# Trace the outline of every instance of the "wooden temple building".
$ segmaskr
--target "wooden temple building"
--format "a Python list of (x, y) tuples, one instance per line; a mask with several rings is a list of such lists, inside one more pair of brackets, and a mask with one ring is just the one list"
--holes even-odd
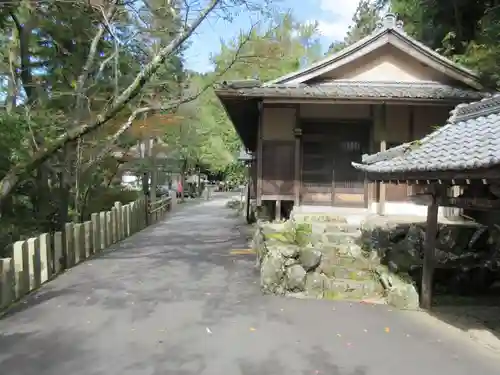
[[(363, 155), (361, 163), (351, 163), (355, 169), (365, 174), (368, 180), (397, 186), (401, 184), (417, 187), (419, 192), (413, 198), (418, 204), (427, 206), (426, 238), (421, 293), (422, 307), (429, 308), (431, 304), (431, 290), (439, 206), (457, 207), (466, 210), (488, 212), (492, 224), (500, 224), (500, 96), (496, 95), (490, 98), (468, 104), (458, 105), (452, 112), (446, 124), (420, 140), (408, 143), (371, 155)], [(453, 194), (458, 186), (460, 191), (460, 195)]]
[(487, 96), (475, 73), (449, 60), (407, 35), (394, 14), (387, 14), (377, 29), (370, 35), (354, 44), (303, 69), (265, 83), (255, 80), (225, 82), (215, 90), (246, 148), (254, 157), (251, 170), (253, 184), (251, 195), (259, 206), (270, 206), (279, 218), (282, 205), (322, 208), (341, 207), (356, 207), (381, 214), (425, 214), (425, 207), (415, 204), (411, 199), (419, 185), (410, 182), (402, 174), (398, 184), (385, 184), (378, 180), (368, 179), (362, 169), (353, 166), (352, 162), (362, 163), (362, 154), (373, 154), (422, 138), (447, 121), (450, 111), (460, 103), (477, 101)]

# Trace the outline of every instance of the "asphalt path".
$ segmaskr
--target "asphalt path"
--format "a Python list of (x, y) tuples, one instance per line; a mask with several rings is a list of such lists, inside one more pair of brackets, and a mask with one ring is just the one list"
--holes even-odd
[(62, 275), (16, 306), (0, 322), (0, 374), (21, 375), (199, 375), (284, 375), (305, 374), (350, 375), (426, 374), (481, 375), (500, 374), (500, 361), (496, 356), (441, 327), (422, 322), (417, 313), (395, 311), (386, 306), (334, 301), (288, 299), (260, 294), (253, 255), (233, 255), (230, 251), (246, 248), (246, 240), (240, 229), (242, 224), (224, 205), (225, 199), (217, 198), (211, 201), (185, 207), (165, 220), (121, 242), (99, 257), (87, 261)]

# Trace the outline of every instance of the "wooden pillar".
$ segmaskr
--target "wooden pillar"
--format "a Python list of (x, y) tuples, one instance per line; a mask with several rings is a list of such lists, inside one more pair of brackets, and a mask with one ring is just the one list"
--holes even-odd
[(250, 193), (251, 185), (251, 178), (252, 180), (250, 164), (246, 166), (247, 170), (247, 177), (248, 179), (246, 189), (246, 207), (245, 205), (246, 211), (246, 221), (249, 225), (251, 223), (250, 212), (250, 205), (251, 191)]
[[(378, 129), (379, 135), (379, 151), (381, 152), (386, 151), (386, 143), (387, 131), (386, 118), (387, 120), (386, 111), (386, 107), (385, 103), (381, 105), (380, 110), (377, 114)], [(385, 215), (386, 190), (385, 184), (379, 181), (378, 186), (378, 197), (377, 214), (381, 215)]]
[(275, 206), (275, 220), (277, 221), (281, 220), (281, 200), (277, 200)]
[[(409, 140), (408, 138), (407, 142), (411, 142), (417, 139), (417, 136), (415, 128), (415, 115), (414, 106), (409, 106), (408, 121), (408, 128), (409, 126), (408, 132)], [(409, 200), (408, 197), (412, 196), (414, 193), (413, 185), (407, 184), (407, 201)]]
[(263, 105), (260, 101), (258, 105), (259, 111), (258, 127), (257, 138), (257, 152), (256, 156), (257, 158), (257, 170), (256, 203), (257, 207), (260, 207), (262, 203), (262, 183), (263, 161), (263, 145), (262, 138), (263, 136), (262, 131), (263, 121), (262, 123), (263, 117)]
[(439, 209), (435, 190), (432, 193), (432, 199), (427, 211), (426, 234), (424, 248), (424, 259), (422, 272), (421, 291), (421, 307), (425, 309), (430, 309), (432, 302), (432, 289), (434, 268), (435, 250), (438, 227), (438, 207)]
[[(370, 127), (369, 136), (368, 149), (363, 153), (374, 154), (377, 150), (375, 147), (375, 128), (376, 124), (375, 109), (375, 105), (370, 105), (369, 109), (370, 113)], [(377, 191), (376, 190), (376, 183), (371, 181), (367, 179), (367, 175), (365, 172), (365, 192), (364, 190), (365, 196), (365, 204), (366, 208), (371, 209), (373, 203), (375, 199)]]
[(294, 156), (294, 206), (297, 207), (300, 205), (301, 185), (302, 185), (301, 172), (301, 139), (302, 131), (300, 121), (300, 106), (297, 106), (295, 116), (295, 124), (294, 135), (295, 139)]

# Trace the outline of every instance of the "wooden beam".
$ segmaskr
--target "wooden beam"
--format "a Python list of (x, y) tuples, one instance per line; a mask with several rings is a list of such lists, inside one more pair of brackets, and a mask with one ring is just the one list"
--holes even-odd
[(261, 196), (261, 200), (264, 201), (278, 201), (276, 200), (285, 201), (294, 201), (294, 195), (278, 194), (262, 194)]
[[(362, 104), (367, 105), (375, 105), (387, 102), (392, 105), (415, 106), (455, 106), (458, 104), (463, 103), (463, 98), (451, 99), (433, 99), (383, 98), (378, 99), (368, 98), (351, 99), (347, 98), (342, 99), (334, 98), (299, 98), (288, 97), (284, 98), (263, 98), (266, 105), (300, 104), (342, 105)], [(219, 96), (225, 101), (234, 98), (238, 100), (247, 100), (256, 97), (249, 95), (243, 95), (239, 92), (231, 92), (230, 94)]]
[(455, 170), (420, 172), (416, 171), (408, 172), (402, 172), (372, 173), (368, 172), (368, 179), (372, 181), (381, 181), (395, 183), (398, 181), (406, 181), (406, 183), (415, 184), (425, 184), (428, 180), (432, 184), (440, 181), (448, 185), (467, 185), (466, 180), (470, 180), (471, 184), (475, 180), (479, 181), (483, 184), (488, 183), (492, 183), (500, 181), (500, 164), (491, 168), (481, 168), (473, 170)]
[(430, 309), (432, 304), (432, 292), (433, 278), (435, 258), (435, 250), (438, 227), (438, 210), (439, 206), (435, 194), (432, 197), (431, 203), (428, 207), (427, 213), (426, 232), (424, 247), (424, 258), (421, 285), (421, 307), (425, 309)]

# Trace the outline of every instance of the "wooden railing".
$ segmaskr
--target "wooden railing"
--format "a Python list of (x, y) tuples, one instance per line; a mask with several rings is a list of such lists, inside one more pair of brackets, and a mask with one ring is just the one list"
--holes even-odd
[(171, 211), (172, 207), (173, 200), (171, 196), (166, 196), (152, 202), (148, 202), (148, 215), (149, 219), (148, 223), (151, 224), (155, 223), (159, 220), (164, 217), (165, 213)]
[[(146, 201), (142, 198), (123, 206), (119, 201), (108, 211), (93, 213), (90, 220), (82, 223), (66, 223), (63, 231), (52, 233), (44, 233), (35, 237), (15, 242), (11, 247), (11, 257), (5, 258), (0, 258), (0, 316), (2, 310), (57, 276), (64, 271), (98, 254), (114, 244), (130, 236), (146, 227)], [(162, 209), (159, 209), (156, 221), (161, 219)]]

